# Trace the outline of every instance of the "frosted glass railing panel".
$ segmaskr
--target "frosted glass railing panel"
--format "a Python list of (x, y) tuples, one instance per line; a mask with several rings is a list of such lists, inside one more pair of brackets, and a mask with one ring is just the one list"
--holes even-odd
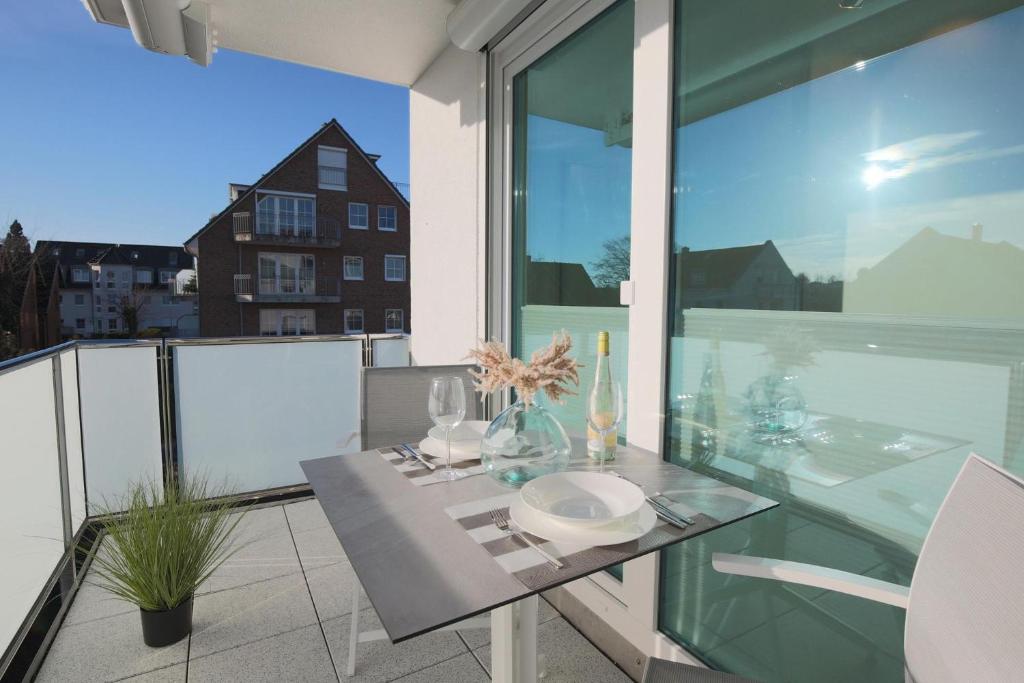
[[(521, 322), (522, 356), (527, 360), (534, 351), (550, 344), (554, 331), (565, 330), (573, 337), (573, 354), (583, 366), (580, 372), (581, 384), (575, 395), (565, 396), (563, 404), (555, 404), (544, 397), (540, 398), (562, 423), (566, 430), (579, 433), (586, 430), (586, 397), (593, 385), (598, 331), (605, 330), (610, 331), (612, 378), (620, 383), (624, 392), (627, 388), (628, 332), (629, 309), (625, 307), (603, 307), (530, 305), (522, 307)], [(624, 417), (618, 428), (620, 436), (626, 437), (627, 425)]]
[(95, 514), (98, 506), (114, 506), (125, 494), (132, 483), (151, 480), (159, 483), (162, 479), (161, 437), (158, 399), (157, 350), (155, 346), (79, 348), (78, 353), (83, 444), (85, 456), (85, 474), (90, 514)]
[(8, 646), (64, 553), (61, 494), (54, 400), (52, 361), (46, 359), (0, 374), (0, 434), (3, 438), (0, 454), (0, 546), (3, 555), (0, 564), (0, 652)]
[(399, 339), (376, 339), (372, 340), (373, 363), (374, 367), (405, 367), (410, 366), (409, 341), (406, 337)]
[(71, 526), (72, 532), (76, 533), (86, 518), (86, 498), (83, 454), (82, 450), (77, 375), (77, 357), (74, 349), (60, 354), (65, 428)]
[(240, 493), (306, 482), (298, 462), (307, 459), (358, 451), (360, 442), (359, 401), (362, 343), (357, 341), (342, 341), (257, 343), (224, 345), (175, 345), (174, 350), (174, 385), (177, 420), (178, 461), (186, 475), (201, 473), (215, 483), (225, 483)]

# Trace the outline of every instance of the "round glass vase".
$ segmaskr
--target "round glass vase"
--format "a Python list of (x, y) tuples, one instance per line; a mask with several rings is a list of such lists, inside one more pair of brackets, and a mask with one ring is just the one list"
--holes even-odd
[(499, 483), (511, 487), (518, 488), (531, 480), (544, 475), (565, 470), (571, 455), (570, 440), (561, 424), (546, 408), (534, 401), (527, 405), (520, 399), (500, 413), (488, 426), (481, 443), (481, 460), (486, 472)]
[(756, 439), (764, 443), (770, 443), (787, 440), (805, 424), (808, 416), (807, 405), (802, 393), (799, 388), (796, 375), (782, 368), (775, 368), (749, 385), (746, 393), (747, 405)]

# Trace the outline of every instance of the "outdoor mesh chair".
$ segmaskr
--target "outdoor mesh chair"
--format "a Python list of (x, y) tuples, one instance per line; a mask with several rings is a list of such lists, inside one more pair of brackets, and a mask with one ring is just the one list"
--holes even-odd
[[(906, 680), (915, 683), (1021, 680), (1021, 664), (1024, 660), (1024, 572), (1020, 571), (1024, 560), (1024, 481), (976, 454), (969, 455), (940, 508), (923, 545), (909, 588), (848, 572), (795, 562), (730, 554), (713, 553), (712, 566), (722, 573), (777, 580), (835, 591), (906, 609), (904, 642)], [(693, 681), (706, 679), (682, 677), (676, 679), (660, 677), (650, 681)]]
[[(440, 376), (461, 376), (466, 386), (466, 420), (478, 420), (482, 415), (479, 397), (473, 389), (472, 378), (467, 371), (474, 365), (428, 366), (364, 368), (362, 372), (362, 395), (361, 416), (362, 450), (409, 443), (416, 447), (433, 424), (428, 412), (428, 391), (432, 378)], [(387, 633), (382, 629), (359, 632), (360, 584), (355, 579), (352, 591), (352, 604), (347, 675), (352, 677), (355, 673), (357, 645), (361, 643), (387, 639)], [(466, 620), (437, 630), (490, 628), (490, 618), (486, 616)]]
[(362, 373), (362, 399), (361, 414), (362, 450), (406, 443), (417, 445), (426, 435), (427, 431), (433, 424), (428, 413), (427, 400), (431, 379), (440, 376), (462, 376), (466, 389), (466, 411), (465, 420), (478, 420), (482, 414), (479, 396), (473, 389), (472, 378), (467, 372), (474, 365), (426, 366), (363, 368)]

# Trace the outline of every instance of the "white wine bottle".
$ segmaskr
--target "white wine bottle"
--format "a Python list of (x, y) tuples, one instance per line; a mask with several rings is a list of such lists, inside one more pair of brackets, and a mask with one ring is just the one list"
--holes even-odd
[[(617, 426), (620, 416), (617, 414), (621, 408), (616, 405), (617, 398), (613, 384), (610, 362), (610, 337), (608, 331), (600, 331), (598, 335), (597, 360), (593, 387), (588, 405), (590, 414), (587, 427), (587, 447), (589, 457), (599, 460), (609, 460), (614, 459), (617, 441)], [(606, 432), (603, 439), (595, 425)]]

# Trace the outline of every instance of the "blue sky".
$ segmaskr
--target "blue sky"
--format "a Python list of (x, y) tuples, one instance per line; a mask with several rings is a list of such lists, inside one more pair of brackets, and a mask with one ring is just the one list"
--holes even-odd
[[(874, 265), (926, 226), (956, 237), (969, 237), (973, 222), (984, 225), (984, 240), (1024, 246), (1024, 8), (1019, 8), (704, 119), (675, 131), (674, 243), (698, 250), (757, 244), (772, 239), (794, 272), (853, 279), (860, 269)], [(529, 120), (528, 249), (535, 259), (591, 264), (600, 257), (602, 241), (629, 233), (630, 149), (605, 145), (602, 132), (533, 115)]]
[(794, 271), (852, 279), (860, 269), (873, 265), (926, 226), (956, 237), (968, 238), (973, 222), (984, 225), (984, 240), (1024, 246), (1024, 71), (1024, 8), (1019, 8), (677, 129), (674, 228), (676, 242), (696, 250), (755, 244), (772, 239)]
[(331, 117), (337, 118), (366, 151), (381, 154), (380, 168), (395, 182), (408, 183), (408, 89), (221, 49), (206, 70), (183, 58), (160, 55), (137, 47), (128, 30), (95, 24), (77, 0), (36, 0), (0, 3), (0, 197), (0, 219), (4, 226), (17, 217), (33, 239), (44, 239), (179, 244), (227, 204), (227, 183), (254, 181)]

